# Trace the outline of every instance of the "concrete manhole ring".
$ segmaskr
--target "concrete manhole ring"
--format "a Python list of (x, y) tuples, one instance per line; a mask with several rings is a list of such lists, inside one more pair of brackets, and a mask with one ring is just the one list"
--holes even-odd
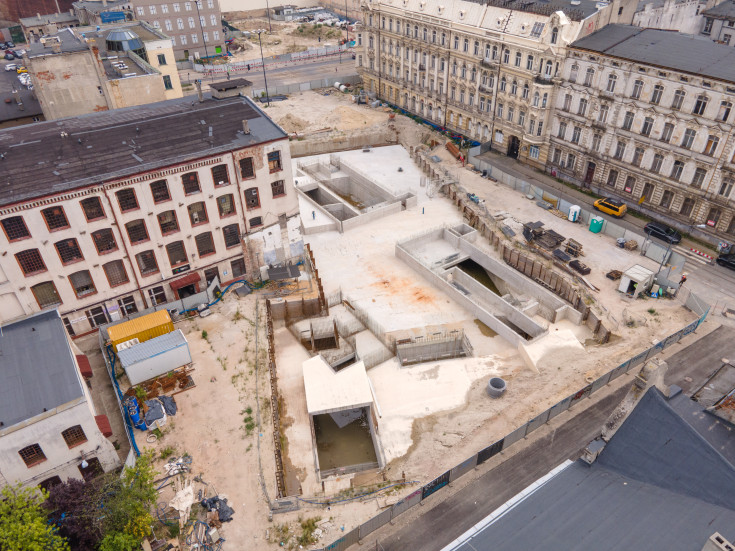
[(506, 390), (506, 383), (503, 378), (497, 377), (492, 377), (489, 381), (487, 387), (487, 392), (489, 396), (494, 398), (498, 398), (502, 396)]

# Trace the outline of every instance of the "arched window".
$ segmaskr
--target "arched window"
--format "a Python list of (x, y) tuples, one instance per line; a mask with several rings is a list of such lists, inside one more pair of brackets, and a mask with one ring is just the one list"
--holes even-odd
[(542, 99), (542, 103), (541, 107), (544, 108), (547, 106), (548, 94), (549, 93), (544, 93)]
[(471, 71), (470, 81), (473, 82), (475, 82), (476, 78), (476, 72), (477, 72), (475, 67), (473, 67)]
[(522, 93), (522, 98), (524, 99), (528, 99), (529, 95), (529, 89), (530, 91), (528, 84), (524, 84), (523, 90)]
[(539, 105), (540, 96), (538, 91), (537, 90), (534, 94), (533, 99), (533, 105), (534, 107), (538, 107)]
[(555, 27), (552, 29), (551, 38), (551, 44), (556, 44), (558, 39), (558, 29), (559, 28)]
[(615, 89), (617, 81), (617, 76), (613, 74), (610, 74), (608, 78), (607, 86), (606, 90), (610, 93), (613, 93)]
[(584, 85), (587, 86), (592, 86), (593, 78), (594, 78), (595, 70), (591, 67), (586, 70)]
[(498, 48), (497, 46), (493, 46), (492, 49), (492, 58), (493, 60), (497, 59), (498, 55)]
[(501, 92), (505, 92), (506, 90), (506, 78), (503, 76), (500, 81), (500, 90)]
[(576, 63), (572, 65), (569, 78), (570, 82), (575, 83), (577, 83), (576, 82), (578, 75), (579, 67)]

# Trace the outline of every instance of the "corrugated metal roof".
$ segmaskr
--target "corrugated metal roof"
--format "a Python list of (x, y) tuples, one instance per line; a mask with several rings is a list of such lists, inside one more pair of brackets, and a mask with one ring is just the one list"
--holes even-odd
[(3, 326), (0, 341), (0, 418), (3, 429), (84, 396), (81, 381), (67, 338), (66, 330), (56, 310), (49, 310)]
[(643, 28), (627, 25), (611, 24), (571, 44), (571, 48), (581, 49), (636, 62), (735, 83), (735, 49), (726, 45), (714, 43), (709, 38), (684, 34), (673, 31)]
[(123, 342), (142, 332), (171, 322), (170, 316), (167, 310), (159, 310), (154, 312), (107, 328), (109, 339), (114, 343)]
[(124, 369), (128, 367), (157, 355), (181, 346), (188, 344), (183, 332), (179, 329), (167, 334), (160, 336), (118, 352), (118, 357)]

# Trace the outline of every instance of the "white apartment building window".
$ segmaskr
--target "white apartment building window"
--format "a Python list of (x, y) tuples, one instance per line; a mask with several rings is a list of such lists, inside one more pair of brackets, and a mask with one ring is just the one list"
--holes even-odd
[(542, 97), (542, 101), (541, 106), (542, 108), (546, 108), (547, 104), (548, 97), (548, 93), (544, 93)]
[(564, 99), (563, 110), (566, 111), (570, 111), (571, 108), (572, 98), (571, 94), (566, 94)]
[(656, 153), (653, 158), (650, 171), (653, 173), (658, 174), (660, 171), (662, 166), (663, 160), (663, 156), (660, 154)]
[(534, 58), (533, 55), (528, 55), (526, 65), (526, 69), (530, 71), (534, 70), (533, 69)]
[(609, 74), (606, 90), (609, 93), (613, 93), (615, 89), (617, 82), (617, 76), (613, 74), (611, 74), (610, 76)]
[(626, 146), (625, 142), (619, 140), (617, 141), (616, 150), (614, 156), (615, 159), (621, 160), (623, 157), (625, 153)]
[(150, 15), (156, 15), (157, 13), (157, 7), (154, 5), (150, 5), (149, 8)]
[(644, 122), (641, 130), (641, 134), (645, 136), (650, 136), (653, 126), (654, 122), (653, 118), (649, 117), (644, 118)]
[(522, 98), (524, 99), (528, 99), (530, 90), (528, 84), (524, 84), (523, 90), (522, 93)]
[(206, 22), (205, 17), (200, 15), (199, 17), (200, 21), (201, 28), (206, 26)]
[(171, 39), (173, 47), (174, 46), (176, 46), (176, 41), (175, 36), (171, 35)]
[(478, 56), (479, 54), (480, 45), (478, 41), (475, 41), (474, 44), (473, 52), (475, 56)]
[(179, 30), (183, 30), (184, 28), (184, 22), (182, 18), (178, 18), (177, 21), (177, 26)]
[(450, 90), (450, 98), (451, 100), (455, 100), (456, 89), (453, 86)]
[(519, 111), (519, 113), (518, 124), (523, 127), (525, 124), (525, 119), (526, 115), (525, 111)]
[(469, 95), (468, 104), (470, 107), (474, 105), (474, 94), (470, 93)]
[(631, 96), (634, 99), (640, 99), (644, 84), (645, 83), (641, 80), (636, 80), (634, 84), (633, 90)]
[(214, 0), (208, 0), (207, 5), (209, 9), (214, 9)]
[(464, 79), (466, 78), (466, 66), (463, 65), (461, 69), (461, 78)]
[(555, 27), (552, 29), (551, 38), (551, 44), (556, 44), (558, 39), (558, 29), (559, 28)]
[(686, 93), (682, 90), (677, 90), (674, 95), (671, 108), (676, 110), (680, 110), (682, 106)]
[(473, 67), (470, 74), (470, 82), (475, 82), (476, 80), (476, 74), (477, 72), (475, 67)]
[(503, 55), (503, 63), (508, 64), (509, 62), (510, 54), (510, 50), (506, 49), (505, 49)]
[(708, 103), (708, 99), (706, 95), (702, 94), (697, 97), (693, 111), (693, 114), (698, 115), (703, 115), (706, 109)]
[(727, 122), (731, 112), (732, 108), (732, 103), (728, 101), (722, 101), (718, 115), (718, 120), (725, 122)]
[(161, 10), (163, 14), (165, 14), (169, 12), (168, 4), (164, 4), (161, 6)]
[(665, 142), (669, 142), (672, 136), (674, 128), (674, 125), (671, 123), (665, 123), (663, 128), (661, 137), (661, 141)]
[(692, 129), (687, 129), (684, 134), (681, 144), (681, 148), (682, 147), (686, 149), (690, 149), (696, 136), (696, 131)]
[(704, 182), (707, 173), (705, 169), (700, 167), (696, 167), (695, 171), (692, 179), (691, 186), (695, 188), (700, 188)]
[(216, 15), (212, 14), (210, 16), (210, 25), (216, 27), (217, 25), (217, 19)]
[(463, 44), (463, 52), (468, 52), (469, 50), (469, 39), (467, 38), (465, 38)]
[(644, 149), (640, 147), (636, 147), (634, 151), (633, 159), (632, 160), (632, 164), (635, 166), (640, 166), (643, 158), (644, 153)]
[(714, 156), (719, 143), (719, 137), (714, 135), (709, 135), (705, 148), (703, 152), (705, 155)]
[(484, 96), (480, 96), (479, 99), (479, 107), (480, 111), (484, 111), (485, 109), (485, 98)]
[(203, 38), (204, 42), (209, 42), (209, 33), (205, 31), (204, 33), (203, 31)]
[(213, 31), (213, 40), (215, 41), (219, 41), (220, 39), (220, 35), (219, 31), (215, 31), (217, 30)]
[(619, 174), (618, 171), (614, 170), (610, 170), (608, 174), (607, 183), (606, 181), (607, 186), (611, 187), (615, 187), (616, 185)]
[(441, 36), (441, 46), (445, 46), (446, 41), (446, 37), (445, 33), (442, 33)]
[(191, 40), (193, 44), (197, 44), (198, 42), (198, 35), (194, 33), (192, 33), (191, 36)]
[(594, 78), (595, 70), (591, 67), (586, 70), (584, 85), (587, 86), (592, 86), (593, 78)]
[(520, 68), (522, 60), (522, 56), (521, 52), (516, 52), (515, 61), (515, 66)]
[(561, 139), (565, 139), (566, 130), (567, 128), (567, 124), (563, 122), (561, 122), (559, 126), (559, 128), (557, 137)]
[(171, 31), (173, 27), (171, 21), (167, 19), (164, 23), (165, 24), (165, 28), (167, 31)]
[(495, 44), (492, 48), (492, 58), (493, 60), (497, 59), (498, 55), (498, 48)]
[(459, 100), (461, 104), (464, 104), (465, 102), (465, 94), (464, 90), (461, 90)]
[(193, 17), (189, 17), (188, 20), (189, 29), (190, 28), (195, 28), (195, 21)]
[(560, 164), (561, 156), (561, 151), (557, 148), (555, 148), (553, 154), (552, 161), (553, 163), (558, 165)]
[(153, 21), (153, 27), (157, 29), (160, 29), (160, 24), (158, 20), (154, 20), (156, 21)]
[(536, 91), (534, 94), (533, 99), (533, 105), (534, 107), (538, 107), (539, 105), (539, 101), (540, 97), (539, 92)]
[(733, 187), (733, 181), (729, 179), (725, 179), (722, 183), (718, 193), (724, 197), (729, 197), (732, 191)]
[(570, 70), (569, 81), (573, 83), (576, 83), (578, 76), (579, 66), (575, 63), (571, 68)]
[(503, 112), (503, 104), (499, 103), (498, 105), (497, 103), (497, 116), (500, 118), (502, 118)]
[(578, 144), (580, 140), (581, 134), (581, 128), (577, 126), (575, 126), (573, 130), (572, 139), (571, 138), (572, 143), (574, 143)]
[(584, 98), (581, 98), (579, 104), (578, 111), (578, 115), (583, 116), (585, 116), (588, 105), (588, 100)]
[(654, 87), (651, 99), (651, 103), (656, 105), (660, 104), (660, 103), (664, 89), (664, 87), (660, 84), (655, 86)]
[(191, 11), (192, 7), (190, 2), (185, 2), (184, 5), (185, 10), (187, 11)]
[(609, 111), (609, 106), (605, 105), (601, 105), (600, 110), (598, 116), (598, 122), (602, 123), (606, 123)]
[(491, 59), (490, 58), (490, 45), (486, 43), (484, 53), (484, 58), (487, 60)]
[(660, 203), (660, 206), (664, 208), (670, 208), (672, 200), (674, 195), (672, 191), (668, 190), (664, 190)]
[(506, 83), (507, 85), (506, 78), (504, 77), (502, 77), (500, 81), (500, 90), (501, 92), (505, 92), (506, 90)]
[(671, 179), (676, 180), (674, 181), (679, 181), (683, 171), (684, 163), (678, 160), (674, 162), (671, 173)]
[(539, 157), (540, 150), (539, 146), (533, 145), (529, 147), (529, 157), (534, 159), (538, 159)]
[(517, 91), (518, 85), (517, 87), (517, 83), (515, 80), (512, 82), (511, 89), (511, 94), (513, 95), (517, 95)]
[(713, 23), (714, 19), (712, 18), (705, 18), (705, 23), (704, 27), (702, 31), (702, 34), (710, 34), (713, 26)]
[(182, 45), (187, 45), (187, 36), (185, 35), (180, 35), (181, 46)]
[(173, 11), (176, 12), (180, 12), (180, 4), (178, 3), (174, 3), (172, 4), (173, 8)]
[(592, 143), (592, 148), (595, 152), (599, 151), (601, 140), (601, 135), (597, 133), (596, 132), (593, 136)]
[(145, 8), (140, 6), (136, 8), (137, 14), (142, 17), (145, 16)]
[(507, 115), (507, 120), (510, 122), (512, 122), (514, 118), (514, 107), (509, 105)]
[(533, 135), (534, 133), (535, 127), (535, 123), (536, 123), (535, 119), (531, 118), (529, 122), (529, 134)]
[(574, 171), (576, 158), (575, 157), (572, 153), (568, 153), (567, 156), (566, 168), (572, 171)]
[(539, 121), (538, 124), (537, 132), (537, 136), (539, 136), (539, 138), (542, 134), (543, 125), (543, 121)]

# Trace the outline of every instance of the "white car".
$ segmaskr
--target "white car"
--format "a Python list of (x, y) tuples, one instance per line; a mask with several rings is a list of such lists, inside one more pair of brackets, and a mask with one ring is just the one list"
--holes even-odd
[(10, 64), (5, 65), (5, 71), (15, 71), (17, 68), (17, 64), (12, 63)]

